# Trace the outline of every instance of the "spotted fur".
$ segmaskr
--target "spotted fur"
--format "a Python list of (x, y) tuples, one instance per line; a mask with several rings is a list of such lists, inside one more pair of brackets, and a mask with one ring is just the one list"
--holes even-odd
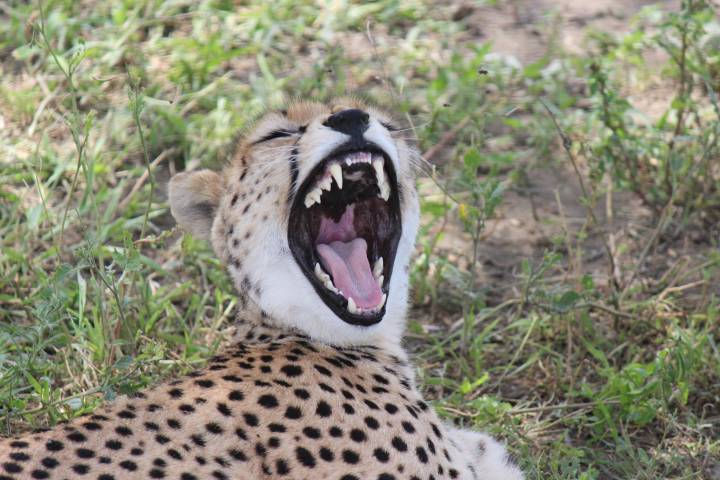
[[(393, 131), (391, 117), (354, 100), (344, 99), (329, 105), (314, 103), (293, 104), (287, 111), (268, 113), (246, 136), (222, 174), (207, 171), (179, 174), (170, 184), (171, 209), (179, 223), (195, 235), (209, 239), (220, 259), (226, 263), (240, 294), (235, 345), (211, 360), (206, 368), (108, 405), (93, 413), (48, 431), (0, 441), (0, 479), (171, 479), (175, 480), (224, 479), (326, 479), (349, 480), (522, 479), (520, 471), (510, 463), (503, 447), (486, 435), (445, 425), (421, 396), (415, 384), (413, 369), (400, 343), (404, 322), (408, 282), (407, 268), (418, 223), (418, 206), (411, 159), (414, 151)], [(321, 124), (328, 115), (348, 106), (369, 111), (372, 123), (365, 135), (388, 152), (398, 175), (403, 225), (385, 316), (380, 323), (366, 328), (342, 322), (318, 299), (289, 253), (286, 234), (290, 204), (297, 188), (313, 166), (344, 138)]]

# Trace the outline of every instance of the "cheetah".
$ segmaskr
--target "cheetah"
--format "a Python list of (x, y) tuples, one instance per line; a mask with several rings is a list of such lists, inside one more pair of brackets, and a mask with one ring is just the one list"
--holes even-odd
[(419, 222), (419, 205), (414, 179), (417, 154), (389, 115), (359, 100), (347, 97), (330, 103), (296, 102), (285, 110), (266, 113), (244, 137), (221, 174), (208, 170), (180, 173), (169, 181), (169, 207), (178, 224), (195, 236), (207, 239), (228, 270), (238, 291), (237, 332), (232, 345), (210, 361), (205, 369), (116, 401), (92, 413), (46, 431), (0, 440), (0, 480), (39, 479), (170, 479), (174, 480), (231, 479), (437, 480), (442, 479), (519, 480), (524, 477), (498, 442), (482, 433), (459, 429), (443, 423), (417, 390), (413, 369), (401, 344), (408, 293), (408, 267)]

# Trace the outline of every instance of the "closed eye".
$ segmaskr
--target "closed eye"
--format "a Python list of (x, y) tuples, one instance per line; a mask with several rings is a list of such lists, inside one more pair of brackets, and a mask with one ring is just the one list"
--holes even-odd
[(385, 122), (380, 122), (382, 126), (386, 128), (389, 131), (396, 131), (400, 128), (392, 124)]
[(279, 138), (286, 137), (294, 135), (298, 133), (298, 131), (282, 130), (276, 130), (269, 133), (265, 135), (260, 139), (253, 142), (253, 144), (257, 144), (273, 140)]

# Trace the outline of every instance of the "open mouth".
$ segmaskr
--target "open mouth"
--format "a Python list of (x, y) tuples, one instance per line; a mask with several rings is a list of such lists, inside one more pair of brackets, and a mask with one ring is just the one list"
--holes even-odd
[(369, 143), (360, 149), (339, 148), (316, 166), (299, 188), (291, 210), (288, 235), (289, 245), (294, 257), (324, 303), (339, 317), (350, 324), (368, 326), (379, 322), (384, 315), (394, 260), (401, 231), (401, 227), (396, 175), (389, 158), (385, 152)]

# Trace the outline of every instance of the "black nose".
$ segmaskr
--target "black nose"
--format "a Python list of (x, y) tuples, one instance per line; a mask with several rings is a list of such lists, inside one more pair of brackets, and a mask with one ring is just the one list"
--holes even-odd
[(344, 133), (353, 137), (361, 137), (364, 132), (369, 128), (369, 114), (359, 109), (346, 109), (331, 115), (324, 123), (324, 125), (342, 133)]

